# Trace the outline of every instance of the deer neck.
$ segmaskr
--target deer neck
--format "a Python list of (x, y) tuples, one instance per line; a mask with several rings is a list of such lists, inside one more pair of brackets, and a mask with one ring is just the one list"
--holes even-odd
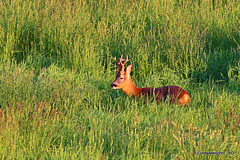
[(125, 85), (122, 89), (123, 93), (124, 91), (126, 95), (132, 96), (134, 96), (132, 97), (137, 96), (141, 93), (142, 89), (143, 88), (139, 88), (135, 86), (131, 79), (131, 77), (128, 81), (127, 85)]

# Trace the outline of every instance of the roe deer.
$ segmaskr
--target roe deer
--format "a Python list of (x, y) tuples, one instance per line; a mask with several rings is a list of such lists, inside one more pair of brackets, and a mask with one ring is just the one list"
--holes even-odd
[(114, 89), (122, 89), (122, 91), (126, 93), (125, 94), (133, 97), (138, 96), (138, 97), (142, 96), (151, 97), (155, 97), (155, 98), (158, 104), (161, 100), (166, 101), (167, 97), (169, 96), (170, 103), (176, 103), (179, 105), (188, 105), (190, 100), (190, 97), (188, 93), (183, 89), (178, 86), (167, 86), (156, 88), (147, 87), (145, 88), (140, 88), (136, 87), (132, 81), (130, 74), (132, 68), (131, 64), (127, 66), (126, 70), (124, 70), (124, 65), (129, 61), (128, 56), (126, 56), (126, 60), (122, 58), (122, 54), (121, 57), (118, 63), (116, 58), (115, 56), (115, 61), (117, 64), (118, 68), (118, 72), (116, 78), (112, 84), (111, 83), (111, 87)]

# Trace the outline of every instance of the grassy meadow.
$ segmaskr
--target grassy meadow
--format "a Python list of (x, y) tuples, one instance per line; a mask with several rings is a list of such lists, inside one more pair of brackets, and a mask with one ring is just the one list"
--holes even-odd
[[(0, 159), (240, 159), (240, 6), (240, 2), (236, 0), (100, 0), (41, 0), (0, 0)], [(114, 62), (114, 57), (129, 54), (130, 62), (133, 66), (132, 77), (134, 83), (139, 87), (159, 87), (167, 85), (178, 85), (188, 91), (191, 97), (191, 101), (189, 107), (182, 107), (165, 103), (158, 104), (149, 100), (137, 99), (128, 97), (120, 90), (112, 90), (110, 85), (116, 77), (117, 67)], [(204, 153), (214, 152), (218, 155)]]

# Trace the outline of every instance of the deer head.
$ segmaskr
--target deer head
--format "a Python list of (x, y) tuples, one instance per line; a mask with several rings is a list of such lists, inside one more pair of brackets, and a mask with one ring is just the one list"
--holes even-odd
[(119, 61), (118, 63), (116, 58), (115, 56), (115, 61), (118, 67), (118, 72), (116, 76), (116, 78), (112, 84), (111, 85), (112, 88), (115, 89), (122, 89), (123, 87), (127, 87), (129, 82), (130, 81), (131, 81), (130, 73), (131, 71), (132, 66), (131, 64), (127, 66), (126, 70), (124, 70), (124, 65), (129, 61), (128, 56), (127, 54), (126, 59), (123, 59), (121, 54), (121, 58), (120, 56)]

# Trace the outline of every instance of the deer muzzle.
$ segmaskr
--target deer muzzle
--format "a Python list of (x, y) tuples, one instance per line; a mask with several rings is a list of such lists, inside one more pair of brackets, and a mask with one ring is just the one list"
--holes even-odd
[(113, 83), (112, 82), (111, 87), (114, 89), (118, 89), (118, 88), (117, 84)]

